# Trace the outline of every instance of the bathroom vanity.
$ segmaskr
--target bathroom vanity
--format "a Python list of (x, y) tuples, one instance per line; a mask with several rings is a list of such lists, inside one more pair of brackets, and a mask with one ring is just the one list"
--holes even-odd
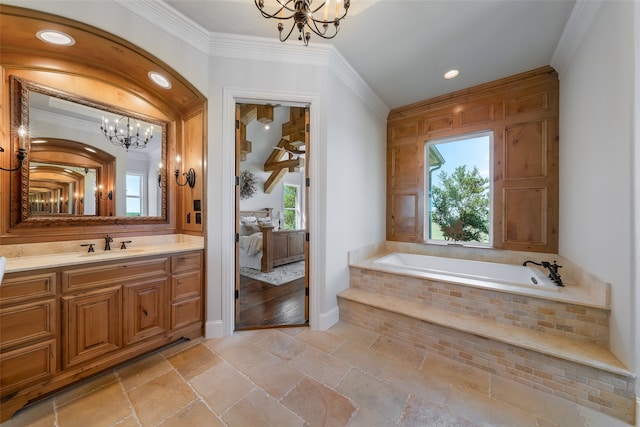
[(47, 264), (68, 264), (55, 267), (50, 266), (17, 272), (7, 271), (0, 287), (0, 369), (1, 421), (7, 420), (19, 409), (30, 401), (121, 363), (181, 339), (200, 337), (203, 332), (203, 250), (181, 250), (180, 245), (174, 245), (174, 253), (148, 254), (154, 251), (113, 254), (97, 253), (81, 253), (53, 255)]

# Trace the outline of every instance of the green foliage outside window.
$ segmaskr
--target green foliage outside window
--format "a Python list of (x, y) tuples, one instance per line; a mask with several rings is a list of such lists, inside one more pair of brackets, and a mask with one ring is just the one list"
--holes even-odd
[(294, 186), (285, 185), (284, 188), (283, 204), (284, 220), (283, 228), (285, 229), (292, 230), (297, 228), (297, 218), (298, 196), (298, 188)]
[(468, 171), (465, 165), (456, 167), (450, 176), (442, 170), (439, 175), (440, 183), (432, 188), (433, 208), (433, 221), (440, 226), (445, 239), (463, 241), (489, 242), (489, 179), (481, 176), (477, 166), (474, 166), (472, 170)]

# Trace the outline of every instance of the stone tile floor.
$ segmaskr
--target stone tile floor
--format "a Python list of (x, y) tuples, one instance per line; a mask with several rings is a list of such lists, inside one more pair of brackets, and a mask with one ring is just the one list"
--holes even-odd
[(623, 427), (627, 424), (594, 411), (428, 353), (423, 349), (397, 342), (347, 323), (339, 323), (327, 331), (313, 331), (307, 328), (287, 328), (238, 332), (230, 337), (207, 340), (203, 338), (177, 344), (120, 367), (27, 407), (0, 426), (79, 426), (310, 426), (470, 426), (563, 426)]

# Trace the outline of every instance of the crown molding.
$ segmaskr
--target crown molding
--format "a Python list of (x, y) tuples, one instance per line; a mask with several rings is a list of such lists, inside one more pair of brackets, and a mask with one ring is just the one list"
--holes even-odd
[(132, 12), (210, 57), (215, 57), (264, 61), (313, 66), (325, 66), (350, 88), (377, 116), (386, 120), (389, 109), (332, 44), (316, 43), (306, 46), (291, 42), (283, 42), (270, 38), (209, 32), (161, 0), (113, 0)]
[(602, 0), (577, 0), (574, 6), (551, 60), (551, 64), (558, 73), (561, 79), (563, 71), (567, 69), (576, 53), (582, 41), (589, 29), (602, 3)]
[(135, 1), (127, 0), (113, 0), (113, 1), (154, 25), (161, 28), (166, 32), (181, 40), (202, 53), (209, 54), (209, 32), (205, 29), (193, 21), (171, 7), (162, 0), (139, 0)]

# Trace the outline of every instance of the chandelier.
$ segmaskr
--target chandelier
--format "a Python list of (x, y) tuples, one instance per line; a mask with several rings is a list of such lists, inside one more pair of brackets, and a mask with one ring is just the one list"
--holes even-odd
[(131, 148), (138, 149), (144, 149), (153, 136), (153, 127), (149, 126), (141, 136), (140, 131), (140, 124), (133, 118), (123, 116), (113, 122), (103, 117), (100, 129), (104, 135), (112, 144), (124, 147), (127, 151)]
[[(346, 17), (350, 4), (350, 0), (325, 0), (317, 6), (313, 5), (314, 0), (267, 0), (274, 3), (270, 12), (265, 11), (265, 0), (253, 0), (264, 18), (270, 18), (279, 19), (278, 27), (280, 42), (285, 42), (296, 28), (299, 33), (298, 40), (302, 40), (307, 47), (312, 32), (325, 39), (331, 39), (335, 37), (339, 30), (340, 21)], [(284, 26), (283, 22), (290, 19), (294, 19), (289, 30), (284, 37)], [(331, 7), (330, 2), (335, 2), (335, 7)], [(328, 30), (330, 25), (332, 25), (332, 29)], [(339, 7), (342, 2), (344, 7)]]

